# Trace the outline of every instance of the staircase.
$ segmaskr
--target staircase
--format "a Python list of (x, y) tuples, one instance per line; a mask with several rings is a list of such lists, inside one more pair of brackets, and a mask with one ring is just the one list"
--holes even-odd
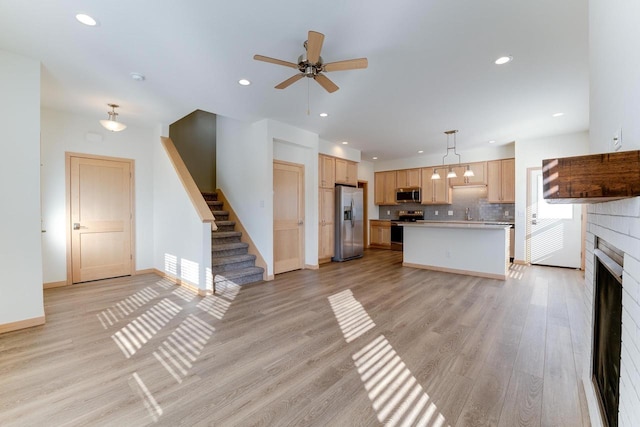
[(229, 212), (223, 209), (223, 202), (217, 200), (217, 193), (202, 193), (205, 200), (215, 218), (215, 223), (218, 228), (212, 232), (212, 273), (214, 277), (214, 289), (217, 282), (230, 281), (238, 285), (247, 284), (263, 280), (263, 268), (255, 266), (256, 255), (248, 254), (248, 244), (241, 241), (242, 233), (235, 231), (235, 221), (229, 221)]

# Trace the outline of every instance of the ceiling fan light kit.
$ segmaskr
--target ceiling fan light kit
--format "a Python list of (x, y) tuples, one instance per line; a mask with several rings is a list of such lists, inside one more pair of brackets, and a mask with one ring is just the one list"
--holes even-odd
[(297, 64), (295, 63), (281, 60), (260, 55), (254, 55), (254, 60), (258, 60), (296, 69), (300, 72), (275, 86), (276, 89), (284, 89), (301, 79), (303, 77), (312, 78), (330, 94), (336, 91), (340, 88), (324, 74), (328, 72), (367, 68), (368, 64), (367, 58), (360, 58), (329, 63), (325, 64), (320, 54), (324, 40), (324, 34), (314, 31), (308, 31), (308, 39), (304, 43), (305, 52), (299, 56)]

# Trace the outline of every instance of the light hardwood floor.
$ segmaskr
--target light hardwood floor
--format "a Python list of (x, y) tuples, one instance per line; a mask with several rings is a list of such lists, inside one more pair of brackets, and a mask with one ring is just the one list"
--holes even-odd
[(506, 282), (401, 267), (401, 253), (384, 250), (368, 250), (363, 259), (280, 275), (273, 281), (238, 288), (232, 284), (219, 288), (221, 294), (203, 299), (152, 274), (45, 290), (46, 325), (0, 336), (0, 425), (169, 425), (268, 426), (279, 425), (358, 426), (411, 424), (465, 426), (495, 425), (506, 426), (589, 426), (580, 375), (574, 360), (586, 349), (582, 313), (582, 273), (572, 270), (516, 265)]

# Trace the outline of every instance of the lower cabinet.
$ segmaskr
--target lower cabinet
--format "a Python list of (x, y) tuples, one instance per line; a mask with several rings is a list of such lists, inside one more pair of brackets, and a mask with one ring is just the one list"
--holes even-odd
[(391, 225), (389, 220), (370, 220), (370, 247), (377, 248), (390, 249), (391, 245)]

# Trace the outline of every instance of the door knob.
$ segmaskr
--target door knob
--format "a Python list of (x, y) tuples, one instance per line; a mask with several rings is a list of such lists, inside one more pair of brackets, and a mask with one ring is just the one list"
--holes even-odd
[(299, 220), (298, 223), (298, 225), (302, 225), (303, 224), (303, 220)]
[(82, 227), (80, 227), (80, 223), (73, 223), (73, 230), (78, 230)]

